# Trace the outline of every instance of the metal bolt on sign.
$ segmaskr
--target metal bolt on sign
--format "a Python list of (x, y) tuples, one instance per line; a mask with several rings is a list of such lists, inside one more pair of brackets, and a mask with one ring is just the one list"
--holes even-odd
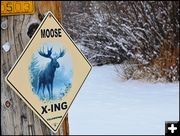
[(6, 43), (2, 45), (2, 47), (6, 53), (7, 52), (10, 50), (11, 46), (9, 42), (6, 42)]
[(5, 28), (6, 30), (8, 25), (7, 24), (7, 20), (6, 20), (2, 22), (1, 25), (1, 29), (5, 30)]
[(11, 105), (10, 100), (9, 102), (8, 99), (5, 103), (5, 105), (8, 109)]

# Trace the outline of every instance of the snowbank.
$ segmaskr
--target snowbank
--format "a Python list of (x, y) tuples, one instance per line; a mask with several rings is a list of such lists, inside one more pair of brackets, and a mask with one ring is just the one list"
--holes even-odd
[(70, 109), (69, 114), (70, 134), (121, 134), (119, 135), (128, 134), (148, 134), (165, 135), (165, 121), (175, 121), (179, 120), (179, 87), (178, 83), (155, 83), (157, 84), (146, 83), (139, 81), (122, 81), (117, 75), (114, 69), (114, 66), (104, 66), (100, 67), (94, 67), (86, 81), (72, 105)]

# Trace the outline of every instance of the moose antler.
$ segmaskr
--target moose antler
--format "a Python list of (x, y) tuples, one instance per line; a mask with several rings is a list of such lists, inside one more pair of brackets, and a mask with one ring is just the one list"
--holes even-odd
[(47, 53), (44, 52), (44, 48), (43, 46), (43, 51), (40, 50), (39, 53), (40, 55), (47, 58), (51, 58), (52, 59), (51, 55), (52, 53), (52, 47), (49, 49), (47, 49)]
[(64, 56), (65, 52), (64, 48), (62, 52), (60, 48), (60, 53), (56, 56), (56, 60), (57, 59)]

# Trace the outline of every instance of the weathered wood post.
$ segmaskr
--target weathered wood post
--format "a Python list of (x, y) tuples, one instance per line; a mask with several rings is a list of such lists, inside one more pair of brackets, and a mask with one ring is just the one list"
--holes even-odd
[[(35, 7), (35, 13), (32, 15), (25, 15), (3, 16), (1, 19), (1, 24), (3, 21), (7, 21), (7, 29), (1, 29), (1, 134), (4, 135), (49, 135), (53, 134), (44, 124), (26, 105), (5, 82), (5, 77), (10, 69), (13, 65), (27, 44), (38, 25), (42, 21), (43, 16), (47, 11), (51, 11), (56, 16), (59, 21), (62, 21), (61, 2), (57, 1), (37, 1), (34, 3)], [(66, 117), (61, 127), (57, 134), (58, 135), (68, 135), (69, 133), (68, 118)], [(11, 47), (7, 53), (3, 48), (2, 50), (2, 45), (6, 43), (8, 41)], [(22, 74), (18, 76), (23, 76)]]

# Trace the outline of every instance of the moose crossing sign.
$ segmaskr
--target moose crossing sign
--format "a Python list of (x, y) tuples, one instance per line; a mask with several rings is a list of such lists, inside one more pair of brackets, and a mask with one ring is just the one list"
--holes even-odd
[(57, 132), (57, 131), (66, 115), (68, 110), (86, 78), (92, 68), (90, 64), (74, 43), (62, 26), (50, 11), (48, 13), (39, 26), (26, 47), (16, 62), (7, 75), (5, 80), (20, 97), (37, 115), (53, 132)]

